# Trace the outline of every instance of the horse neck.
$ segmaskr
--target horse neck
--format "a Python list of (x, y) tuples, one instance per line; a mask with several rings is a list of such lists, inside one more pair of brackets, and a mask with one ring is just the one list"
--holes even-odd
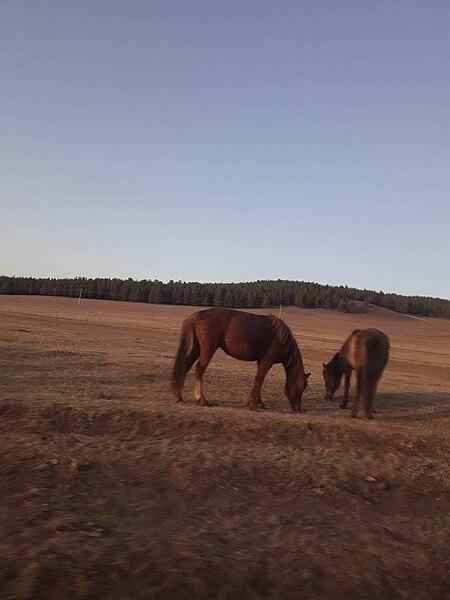
[(340, 352), (337, 352), (332, 359), (331, 362), (333, 366), (333, 369), (336, 375), (341, 376), (343, 376), (342, 375), (344, 371), (344, 358), (341, 354)]
[(283, 363), (286, 374), (286, 388), (288, 391), (296, 393), (303, 385), (303, 379), (305, 374), (304, 367), (300, 351), (297, 347), (297, 351), (289, 355)]
[(303, 385), (304, 369), (301, 353), (297, 343), (290, 330), (285, 323), (275, 316), (271, 317), (272, 326), (280, 344), (279, 362), (282, 362), (286, 373), (286, 391), (291, 395), (296, 394)]

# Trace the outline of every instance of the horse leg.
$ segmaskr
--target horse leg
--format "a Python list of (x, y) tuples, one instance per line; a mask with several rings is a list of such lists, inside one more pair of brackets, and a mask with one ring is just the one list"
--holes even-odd
[(359, 370), (356, 373), (357, 385), (355, 401), (352, 408), (351, 415), (354, 419), (357, 416), (358, 410), (360, 404), (362, 392), (362, 388), (363, 372)]
[(256, 410), (259, 408), (265, 408), (261, 398), (261, 390), (264, 379), (267, 373), (272, 366), (273, 362), (268, 360), (262, 360), (258, 361), (257, 372), (254, 384), (250, 394), (250, 396), (246, 404), (250, 410)]
[(364, 409), (365, 415), (367, 419), (373, 419), (373, 412), (375, 412), (373, 409), (373, 403), (377, 385), (376, 380), (375, 382), (371, 380), (372, 381), (366, 381), (365, 385), (364, 394)]
[(210, 361), (215, 352), (216, 347), (209, 347), (205, 348), (201, 348), (200, 356), (195, 368), (194, 401), (204, 406), (212, 406), (206, 399), (203, 394), (203, 376)]
[(349, 391), (351, 376), (351, 370), (347, 370), (349, 371), (345, 371), (344, 378), (345, 376), (344, 385), (344, 395), (340, 405), (341, 410), (346, 408), (349, 400)]
[[(191, 368), (199, 356), (199, 349), (198, 344), (194, 344), (194, 346), (189, 353), (186, 359), (186, 367), (185, 374), (181, 388), (182, 389), (184, 383), (184, 379)], [(181, 390), (175, 402), (184, 403)]]

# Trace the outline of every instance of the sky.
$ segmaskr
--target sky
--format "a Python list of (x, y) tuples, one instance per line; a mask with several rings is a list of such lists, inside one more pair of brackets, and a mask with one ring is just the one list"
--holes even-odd
[(337, 0), (153, 0), (116, 1), (97, 0), (4, 0), (0, 5), (0, 274), (64, 277), (78, 276), (197, 281), (249, 281), (259, 279), (292, 279), (450, 298), (450, 9), (447, 1)]

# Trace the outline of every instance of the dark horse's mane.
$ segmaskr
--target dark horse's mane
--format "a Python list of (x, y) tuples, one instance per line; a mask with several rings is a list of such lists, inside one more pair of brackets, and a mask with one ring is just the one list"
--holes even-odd
[(340, 370), (341, 365), (340, 364), (340, 352), (337, 352), (332, 358), (329, 363), (329, 366), (332, 372), (337, 374)]
[[(343, 366), (342, 362), (343, 360), (341, 354), (343, 348), (340, 349), (332, 358), (328, 364), (329, 367), (333, 373), (339, 376), (343, 370)], [(349, 339), (361, 330), (357, 329), (354, 329), (348, 339)]]
[(297, 343), (290, 328), (280, 319), (273, 315), (271, 315), (271, 324), (274, 331), (280, 342), (286, 349), (287, 360), (285, 364), (285, 367), (287, 375), (287, 387), (292, 390), (295, 386), (303, 386), (304, 367), (302, 357)]

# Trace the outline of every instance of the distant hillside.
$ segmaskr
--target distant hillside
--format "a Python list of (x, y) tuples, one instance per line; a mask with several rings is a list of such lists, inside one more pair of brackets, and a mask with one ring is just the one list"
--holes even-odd
[(259, 280), (254, 282), (236, 283), (205, 283), (173, 281), (166, 283), (156, 280), (111, 279), (99, 278), (94, 279), (81, 277), (70, 279), (15, 277), (0, 276), (0, 294), (67, 296), (75, 297), (82, 293), (83, 297), (98, 299), (200, 306), (224, 306), (238, 308), (253, 308), (276, 307), (280, 305), (308, 308), (320, 308), (335, 309), (347, 312), (359, 312), (367, 310), (370, 303), (401, 313), (422, 316), (450, 318), (450, 301), (445, 299), (417, 296), (410, 296), (350, 288), (346, 286), (333, 286), (301, 281), (277, 280)]

